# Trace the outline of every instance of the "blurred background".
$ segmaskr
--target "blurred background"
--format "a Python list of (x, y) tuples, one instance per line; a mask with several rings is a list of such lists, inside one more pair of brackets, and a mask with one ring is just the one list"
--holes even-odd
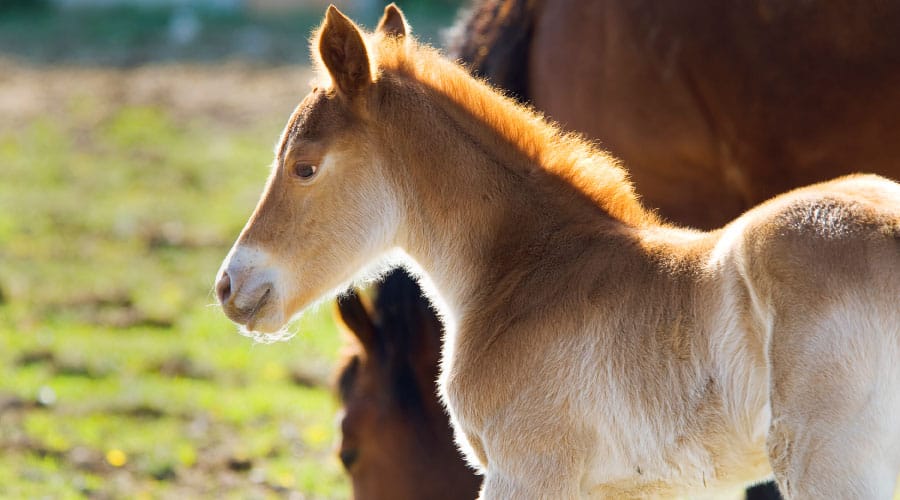
[[(329, 381), (342, 344), (328, 304), (296, 325), (297, 336), (288, 343), (259, 346), (240, 336), (214, 303), (211, 287), (219, 264), (254, 207), (268, 172), (273, 144), (293, 108), (309, 88), (307, 37), (325, 12), (326, 0), (0, 0), (0, 497), (7, 498), (233, 498), (347, 498), (350, 489), (334, 453), (336, 404)], [(419, 37), (438, 45), (441, 30), (453, 22), (460, 0), (398, 0)], [(379, 1), (333, 2), (360, 23), (372, 29), (385, 4)]]

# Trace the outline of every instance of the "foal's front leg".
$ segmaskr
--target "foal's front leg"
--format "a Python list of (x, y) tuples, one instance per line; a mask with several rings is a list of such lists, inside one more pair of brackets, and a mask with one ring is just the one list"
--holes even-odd
[(516, 424), (509, 420), (502, 427), (505, 432), (499, 432), (484, 441), (487, 463), (480, 499), (485, 500), (530, 499), (575, 499), (585, 496), (581, 486), (585, 470), (587, 442), (583, 437), (576, 436), (572, 429), (557, 424), (543, 425), (534, 421)]
[(551, 500), (562, 499), (576, 499), (584, 496), (579, 485), (580, 478), (572, 476), (571, 471), (553, 470), (546, 468), (540, 468), (528, 475), (507, 473), (496, 468), (488, 468), (485, 473), (485, 477), (479, 499), (484, 500), (529, 499)]
[(553, 487), (541, 487), (535, 483), (534, 478), (515, 478), (507, 476), (502, 473), (494, 473), (489, 469), (486, 473), (479, 499), (484, 500), (515, 499), (539, 499), (543, 500), (572, 499), (581, 497), (578, 490), (561, 484)]

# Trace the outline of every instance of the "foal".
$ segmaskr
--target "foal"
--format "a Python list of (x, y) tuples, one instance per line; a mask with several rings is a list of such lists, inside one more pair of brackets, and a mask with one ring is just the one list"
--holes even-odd
[(366, 35), (332, 6), (313, 43), (323, 69), (322, 80), (297, 108), (280, 141), (265, 194), (220, 270), (217, 293), (229, 317), (260, 337), (278, 333), (301, 309), (344, 286), (398, 246), (421, 274), (448, 327), (440, 384), (462, 448), (485, 475), (482, 498), (641, 497), (730, 491), (774, 474), (786, 498), (888, 498), (900, 465), (900, 259), (900, 186), (877, 176), (854, 176), (789, 192), (755, 208), (717, 232), (702, 233), (666, 226), (640, 205), (622, 169), (608, 156), (501, 96), (408, 36), (403, 16)]

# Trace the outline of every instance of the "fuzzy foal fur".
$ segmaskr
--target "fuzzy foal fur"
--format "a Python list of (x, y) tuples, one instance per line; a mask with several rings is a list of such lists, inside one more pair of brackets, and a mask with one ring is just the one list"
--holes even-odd
[[(327, 78), (300, 105), (284, 132), (266, 192), (221, 270), (219, 291), (226, 313), (251, 329), (272, 333), (313, 301), (341, 287), (374, 260), (399, 246), (422, 274), (449, 327), (440, 385), (461, 445), (472, 463), (485, 472), (482, 498), (646, 497), (731, 491), (773, 473), (787, 498), (882, 498), (890, 496), (900, 463), (900, 309), (900, 186), (877, 176), (853, 176), (792, 191), (753, 209), (719, 231), (699, 232), (667, 226), (641, 207), (622, 170), (607, 155), (510, 101), (403, 33), (364, 34), (332, 6), (314, 42)], [(294, 166), (312, 162), (320, 167), (314, 180), (299, 180)]]

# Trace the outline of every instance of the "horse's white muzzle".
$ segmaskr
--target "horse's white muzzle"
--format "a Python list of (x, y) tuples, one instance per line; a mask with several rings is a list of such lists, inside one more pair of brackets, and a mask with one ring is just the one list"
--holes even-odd
[(223, 263), (216, 282), (216, 295), (226, 315), (233, 321), (244, 326), (250, 331), (268, 333), (276, 332), (285, 324), (279, 282), (279, 272), (276, 266), (272, 265), (268, 254), (258, 249), (237, 244), (233, 248)]

